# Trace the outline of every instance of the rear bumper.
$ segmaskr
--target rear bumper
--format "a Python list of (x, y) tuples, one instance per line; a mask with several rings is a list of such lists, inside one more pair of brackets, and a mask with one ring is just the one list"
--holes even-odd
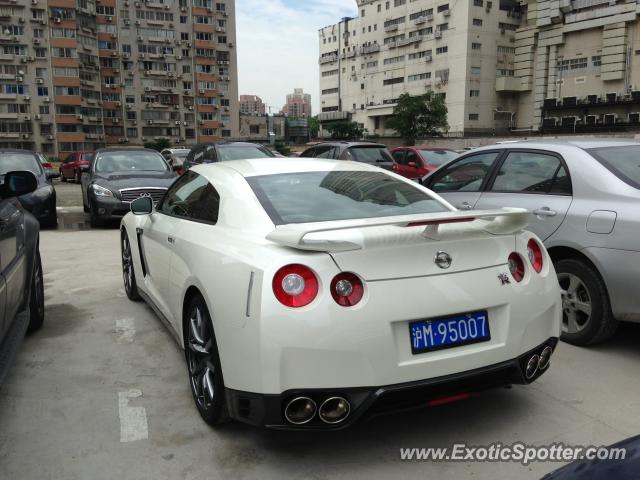
[[(537, 372), (530, 380), (525, 379), (524, 370), (527, 362), (533, 354), (539, 354), (545, 346), (550, 346), (555, 350), (558, 341), (558, 337), (552, 337), (537, 347), (511, 360), (467, 371), (429, 379), (384, 386), (349, 388), (317, 389), (292, 389), (277, 395), (252, 393), (229, 389), (225, 390), (230, 416), (239, 421), (253, 425), (276, 429), (297, 430), (336, 430), (345, 428), (359, 421), (394, 412), (432, 406), (430, 402), (448, 397), (470, 394), (514, 384), (529, 384), (546, 372), (549, 367)], [(285, 419), (284, 410), (289, 401), (300, 396), (312, 398), (318, 406), (326, 399), (333, 396), (339, 396), (348, 400), (351, 406), (351, 414), (341, 423), (333, 425), (324, 423), (316, 414), (311, 421), (303, 425), (293, 425)]]

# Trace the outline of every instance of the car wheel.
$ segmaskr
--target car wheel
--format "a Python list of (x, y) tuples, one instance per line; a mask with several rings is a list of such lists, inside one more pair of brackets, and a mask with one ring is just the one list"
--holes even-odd
[(54, 210), (45, 218), (41, 221), (41, 226), (45, 228), (56, 229), (58, 220), (57, 216), (57, 212)]
[(562, 329), (562, 339), (569, 343), (584, 346), (603, 342), (611, 337), (618, 327), (618, 323), (613, 316), (606, 287), (597, 270), (587, 262), (577, 259), (565, 259), (557, 262), (555, 266), (562, 293), (563, 314)]
[(185, 323), (184, 347), (188, 374), (192, 393), (197, 409), (207, 424), (214, 426), (223, 423), (229, 420), (226, 404), (223, 376), (215, 337), (210, 316), (204, 300), (198, 295), (192, 299), (188, 308)]
[(60, 178), (61, 182), (67, 182), (67, 180), (62, 170), (59, 171), (60, 175)]
[(128, 236), (125, 230), (122, 230), (121, 237), (121, 253), (123, 273), (123, 277), (125, 292), (128, 298), (133, 301), (137, 301), (140, 300), (140, 296), (138, 292), (135, 274), (131, 248)]
[(29, 305), (30, 311), (30, 320), (28, 328), (28, 332), (33, 332), (41, 328), (43, 324), (45, 311), (44, 302), (44, 289), (42, 268), (40, 256), (39, 252), (37, 252), (35, 260), (34, 270), (32, 278), (30, 297)]
[(75, 174), (75, 181), (78, 185), (79, 184), (81, 183), (81, 172), (79, 171), (78, 170)]
[(89, 208), (90, 226), (93, 228), (98, 228), (103, 226), (103, 220), (98, 217), (94, 210), (94, 208), (92, 204), (90, 204)]

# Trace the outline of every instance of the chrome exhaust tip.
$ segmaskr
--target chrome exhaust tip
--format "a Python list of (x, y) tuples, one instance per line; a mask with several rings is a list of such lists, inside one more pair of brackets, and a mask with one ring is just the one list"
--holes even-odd
[(318, 413), (319, 417), (324, 423), (331, 424), (336, 424), (340, 423), (346, 419), (350, 413), (350, 404), (344, 397), (330, 397), (323, 402), (320, 407)]
[(305, 397), (296, 397), (287, 404), (284, 410), (286, 420), (292, 424), (297, 425), (302, 425), (311, 421), (314, 417), (317, 411), (317, 405), (311, 398)]
[(553, 352), (553, 350), (551, 346), (546, 346), (542, 351), (540, 355), (540, 357), (538, 365), (539, 370), (544, 370), (549, 366), (551, 357)]
[(525, 372), (525, 376), (527, 380), (531, 380), (535, 375), (538, 371), (540, 359), (540, 356), (537, 354), (533, 354), (529, 359), (526, 365)]

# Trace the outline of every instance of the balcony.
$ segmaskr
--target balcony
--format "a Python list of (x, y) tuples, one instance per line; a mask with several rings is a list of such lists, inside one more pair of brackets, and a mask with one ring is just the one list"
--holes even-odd
[(381, 49), (379, 44), (371, 44), (373, 45), (363, 46), (361, 48), (361, 54), (366, 55), (366, 54), (375, 53), (379, 52)]
[(319, 59), (319, 64), (322, 65), (324, 64), (336, 62), (338, 60), (338, 56), (337, 54), (333, 54), (331, 55), (325, 56), (321, 56)]
[(496, 78), (496, 92), (515, 92), (524, 91), (521, 78), (512, 76), (502, 76)]
[(317, 116), (319, 122), (327, 122), (339, 120), (348, 120), (352, 117), (349, 112), (334, 111), (332, 112), (320, 112)]
[(387, 32), (397, 31), (399, 27), (398, 28), (398, 24), (394, 24), (392, 25), (388, 25), (384, 27), (384, 31)]

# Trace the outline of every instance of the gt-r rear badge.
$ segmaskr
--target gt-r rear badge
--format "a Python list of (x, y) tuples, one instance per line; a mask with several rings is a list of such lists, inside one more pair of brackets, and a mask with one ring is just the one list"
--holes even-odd
[(498, 275), (498, 279), (500, 280), (502, 286), (506, 285), (511, 283), (510, 280), (509, 276), (505, 273), (501, 273)]
[(438, 251), (435, 256), (434, 261), (437, 266), (442, 269), (448, 269), (451, 265), (452, 261), (452, 257), (446, 252), (442, 251)]

